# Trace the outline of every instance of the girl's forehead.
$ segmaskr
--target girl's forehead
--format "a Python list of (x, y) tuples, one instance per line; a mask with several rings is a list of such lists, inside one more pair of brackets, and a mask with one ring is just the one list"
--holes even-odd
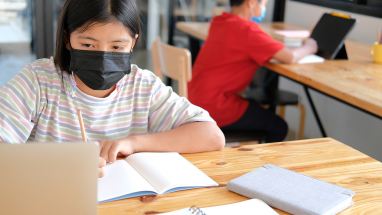
[(107, 36), (112, 37), (113, 35), (116, 36), (122, 36), (131, 38), (130, 33), (127, 27), (122, 24), (121, 22), (115, 21), (110, 21), (112, 22), (100, 23), (96, 23), (98, 22), (88, 24), (85, 28), (80, 28), (78, 29), (74, 32), (72, 33), (79, 34), (89, 34), (103, 36)]

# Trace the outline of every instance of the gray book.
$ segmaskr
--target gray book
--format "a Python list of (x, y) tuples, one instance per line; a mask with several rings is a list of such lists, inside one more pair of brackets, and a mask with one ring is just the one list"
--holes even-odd
[(228, 183), (227, 188), (232, 191), (247, 197), (261, 199), (271, 206), (282, 210), (292, 214), (303, 215), (329, 215), (336, 214), (352, 205), (352, 198), (355, 194), (353, 191), (325, 182), (279, 167), (269, 164), (267, 164), (233, 180)]

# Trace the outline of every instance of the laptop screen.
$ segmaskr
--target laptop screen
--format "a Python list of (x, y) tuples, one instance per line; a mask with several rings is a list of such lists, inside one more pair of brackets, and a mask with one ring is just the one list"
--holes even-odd
[(317, 41), (318, 47), (318, 51), (317, 55), (318, 55), (327, 59), (331, 59), (335, 58), (337, 54), (341, 49), (343, 44), (346, 37), (353, 27), (356, 21), (355, 19), (339, 17), (325, 13), (318, 22), (312, 32), (311, 37)]

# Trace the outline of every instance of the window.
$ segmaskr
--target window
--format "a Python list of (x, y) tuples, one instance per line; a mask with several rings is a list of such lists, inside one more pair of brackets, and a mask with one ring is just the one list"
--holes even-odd
[(292, 0), (295, 1), (302, 2), (331, 8), (341, 10), (348, 11), (354, 13), (362, 14), (377, 17), (382, 18), (382, 0)]

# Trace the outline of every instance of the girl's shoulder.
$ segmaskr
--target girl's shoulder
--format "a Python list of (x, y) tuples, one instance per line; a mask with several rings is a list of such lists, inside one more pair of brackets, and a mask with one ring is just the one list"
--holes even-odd
[(58, 69), (57, 69), (54, 63), (53, 58), (47, 59), (49, 58), (43, 58), (45, 59), (40, 59), (36, 60), (23, 68), (20, 75), (31, 81), (33, 83), (37, 85), (41, 88), (62, 88), (63, 81), (63, 76), (66, 76)]
[(28, 65), (24, 67), (23, 71), (26, 72), (32, 73), (34, 76), (43, 78), (46, 77), (52, 78), (57, 77), (57, 78), (62, 76), (61, 73), (56, 67), (53, 61), (53, 58), (41, 58), (43, 59), (38, 59)]

